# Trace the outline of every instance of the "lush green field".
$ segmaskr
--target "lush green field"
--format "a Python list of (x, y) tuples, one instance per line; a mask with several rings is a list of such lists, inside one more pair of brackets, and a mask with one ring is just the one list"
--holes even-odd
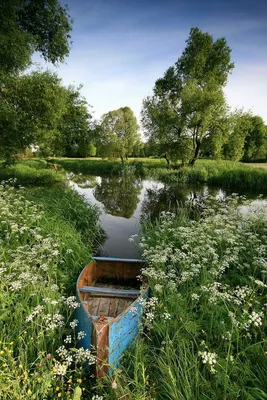
[(99, 237), (98, 210), (90, 206), (78, 195), (64, 185), (55, 187), (15, 189), (11, 182), (0, 186), (0, 250), (1, 254), (0, 273), (1, 297), (0, 336), (0, 398), (4, 400), (47, 399), (63, 398), (72, 400), (75, 389), (78, 397), (80, 390), (88, 399), (89, 393), (88, 373), (82, 367), (84, 360), (95, 361), (90, 353), (77, 349), (79, 338), (83, 333), (74, 336), (75, 318), (73, 313), (76, 306), (75, 291), (75, 284), (78, 274), (91, 257), (92, 249)]
[(0, 181), (5, 180), (12, 179), (16, 179), (20, 185), (30, 185), (34, 186), (49, 185), (59, 182), (64, 182), (64, 175), (61, 174), (52, 167), (52, 169), (47, 168), (49, 167), (48, 163), (44, 160), (35, 160), (31, 159), (29, 160), (19, 160), (15, 165), (7, 167), (3, 167), (3, 163), (0, 162)]
[[(64, 173), (58, 166), (61, 166), (65, 171), (95, 175), (115, 175), (120, 173), (127, 168), (135, 171), (136, 176), (149, 177), (153, 177), (161, 180), (165, 182), (176, 182), (180, 184), (195, 183), (206, 183), (210, 185), (221, 186), (226, 188), (230, 188), (234, 191), (243, 190), (248, 190), (267, 193), (267, 168), (254, 168), (256, 164), (251, 165), (228, 161), (203, 160), (198, 160), (194, 167), (187, 167), (180, 169), (167, 169), (165, 159), (129, 159), (123, 166), (120, 160), (84, 159), (51, 159), (49, 163), (44, 160), (23, 160), (14, 166), (6, 168), (0, 168), (0, 180), (12, 178), (17, 178), (21, 185), (44, 185), (64, 181)], [(53, 169), (53, 162), (56, 166), (57, 170)], [(260, 164), (261, 167), (265, 164)]]
[[(167, 170), (165, 159), (129, 159), (125, 166), (133, 166), (136, 170), (136, 174), (146, 177), (154, 177), (166, 182), (175, 182), (184, 184), (191, 183), (206, 183), (210, 185), (222, 186), (227, 188), (231, 188), (235, 191), (241, 190), (254, 190), (260, 192), (267, 192), (267, 170), (263, 168), (258, 168), (240, 163), (228, 161), (202, 160), (198, 160), (194, 167), (187, 167), (180, 169), (173, 169)], [(124, 168), (119, 160), (114, 161), (95, 159), (55, 159), (53, 161), (61, 165), (65, 170), (90, 174), (115, 174), (120, 172)]]
[(164, 213), (156, 224), (147, 226), (141, 244), (143, 255), (147, 262), (147, 266), (142, 273), (148, 278), (152, 293), (145, 312), (144, 335), (140, 337), (133, 351), (113, 378), (113, 389), (103, 390), (106, 399), (128, 398), (134, 400), (189, 400), (193, 399), (220, 400), (267, 400), (267, 341), (266, 337), (267, 325), (266, 317), (267, 271), (267, 208), (266, 203), (259, 207), (239, 208), (242, 201), (235, 196), (222, 203), (209, 200), (201, 211), (201, 217), (194, 221), (188, 219), (186, 210), (180, 210), (180, 214)]
[(267, 170), (263, 168), (257, 168), (240, 163), (228, 161), (198, 160), (194, 167), (186, 167), (182, 169), (174, 170), (159, 169), (153, 170), (149, 170), (149, 175), (150, 175), (167, 182), (192, 183), (206, 183), (210, 185), (221, 186), (235, 190), (233, 191), (244, 190), (254, 190), (260, 193), (262, 192), (267, 193)]
[[(134, 348), (112, 378), (107, 378), (97, 385), (98, 399), (173, 400), (205, 399), (210, 400), (267, 400), (266, 373), (266, 307), (267, 211), (266, 206), (259, 210), (253, 209), (245, 213), (238, 212), (241, 199), (235, 197), (223, 203), (209, 202), (196, 212), (196, 220), (189, 219), (186, 209), (180, 209), (178, 215), (166, 213), (153, 225), (145, 226), (141, 247), (148, 266), (144, 272), (152, 289), (151, 298), (145, 306), (145, 316), (143, 331)], [(0, 331), (0, 399), (73, 399), (75, 387), (77, 398), (91, 399), (95, 390), (87, 372), (81, 367), (84, 358), (94, 361), (91, 354), (77, 351), (77, 340), (73, 328), (75, 324), (73, 313), (75, 307), (74, 286), (78, 273), (91, 256), (93, 247), (101, 238), (98, 223), (98, 209), (90, 206), (77, 194), (63, 184), (64, 172), (46, 169), (47, 165), (43, 160), (25, 160), (13, 167), (0, 169), (2, 179), (12, 171), (17, 178), (16, 187), (20, 184), (27, 185), (25, 189), (15, 189), (12, 183), (0, 186), (0, 250), (2, 255), (0, 266), (1, 304)], [(125, 168), (144, 170), (146, 175), (183, 182), (214, 182), (223, 176), (233, 184), (242, 175), (247, 187), (253, 179), (258, 191), (266, 187), (266, 172), (263, 168), (247, 167), (239, 164), (200, 160), (193, 169), (173, 170), (161, 169), (165, 161), (147, 159), (142, 165), (140, 160)], [(97, 164), (108, 171), (118, 172), (122, 164), (97, 160), (55, 160), (67, 169), (66, 165), (83, 165), (97, 170)], [(47, 173), (45, 181), (41, 172)]]

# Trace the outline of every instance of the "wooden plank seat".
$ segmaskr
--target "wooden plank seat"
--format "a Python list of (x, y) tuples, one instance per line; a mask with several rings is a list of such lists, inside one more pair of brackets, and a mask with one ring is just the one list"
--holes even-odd
[(79, 287), (79, 291), (83, 293), (87, 293), (95, 296), (99, 296), (104, 297), (102, 296), (113, 297), (137, 298), (140, 294), (140, 290), (129, 289), (119, 289), (103, 287), (88, 286), (84, 286), (80, 288)]

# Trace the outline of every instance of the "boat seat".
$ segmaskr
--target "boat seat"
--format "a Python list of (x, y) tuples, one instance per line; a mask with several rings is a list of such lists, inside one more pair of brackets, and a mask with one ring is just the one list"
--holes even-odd
[(140, 294), (140, 290), (129, 289), (123, 289), (107, 288), (91, 286), (84, 286), (80, 288), (79, 287), (79, 291), (84, 293), (88, 293), (97, 296), (117, 297), (121, 297), (136, 298), (141, 295)]

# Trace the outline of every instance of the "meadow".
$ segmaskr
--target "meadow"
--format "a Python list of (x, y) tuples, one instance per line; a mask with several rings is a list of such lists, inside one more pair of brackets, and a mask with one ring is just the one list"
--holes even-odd
[(149, 158), (143, 159), (129, 159), (124, 167), (119, 160), (105, 160), (92, 158), (90, 159), (55, 159), (51, 161), (61, 165), (66, 171), (79, 172), (87, 174), (119, 174), (125, 166), (132, 166), (136, 169), (136, 174), (143, 177), (152, 177), (160, 180), (164, 182), (173, 182), (181, 184), (196, 183), (205, 183), (216, 186), (221, 186), (235, 190), (254, 190), (258, 192), (267, 192), (267, 170), (263, 166), (266, 164), (260, 164), (260, 167), (256, 168), (255, 164), (251, 166), (243, 163), (221, 160), (211, 160), (201, 159), (197, 161), (194, 167), (186, 167), (181, 169), (177, 169), (177, 165), (172, 169), (166, 169), (166, 160)]
[(36, 399), (53, 399), (57, 398), (72, 399), (75, 394), (79, 400), (83, 392), (88, 396), (92, 389), (88, 384), (88, 372), (82, 367), (85, 359), (94, 364), (94, 356), (89, 352), (78, 348), (78, 343), (84, 332), (74, 334), (76, 323), (74, 311), (77, 306), (75, 295), (75, 283), (80, 270), (92, 256), (92, 250), (101, 236), (98, 221), (99, 214), (97, 209), (88, 205), (80, 196), (64, 185), (44, 188), (32, 187), (27, 189), (19, 187), (19, 182), (11, 180), (7, 182), (2, 182), (0, 188), (0, 249), (1, 253), (0, 274), (1, 297), (0, 338), (0, 398), (13, 400)]
[[(267, 370), (266, 310), (267, 268), (267, 202), (248, 202), (245, 198), (234, 195), (223, 200), (208, 198), (196, 208), (179, 207), (176, 214), (165, 212), (153, 223), (144, 223), (140, 246), (147, 265), (143, 272), (151, 287), (151, 297), (144, 307), (144, 318), (140, 334), (134, 346), (126, 355), (121, 366), (111, 378), (107, 377), (96, 385), (83, 365), (85, 359), (94, 364), (94, 355), (77, 347), (84, 332), (74, 333), (76, 323), (74, 313), (77, 304), (74, 296), (76, 279), (81, 269), (91, 258), (93, 250), (101, 240), (101, 229), (98, 224), (99, 212), (65, 184), (64, 171), (47, 170), (47, 161), (38, 160), (22, 160), (14, 167), (0, 168), (0, 178), (10, 180), (0, 183), (0, 250), (2, 255), (0, 266), (1, 303), (0, 332), (0, 398), (4, 400), (42, 399), (147, 400), (237, 400), (267, 400), (266, 376)], [(266, 170), (234, 163), (200, 160), (193, 170), (166, 170), (163, 159), (131, 160), (124, 170), (182, 183), (211, 181), (218, 185), (222, 178), (235, 189), (234, 183), (264, 192), (266, 185)], [(117, 161), (56, 159), (55, 162), (70, 171), (83, 165), (83, 172), (116, 174), (123, 168)]]
[(150, 300), (145, 309), (143, 332), (136, 345), (110, 383), (109, 390), (103, 389), (105, 399), (127, 398), (134, 400), (188, 400), (194, 399), (217, 400), (267, 400), (267, 385), (266, 378), (267, 368), (266, 309), (267, 279), (267, 204), (258, 202), (251, 204), (235, 195), (222, 202), (209, 199), (195, 220), (189, 219), (187, 209), (181, 210), (177, 215), (166, 212), (162, 214), (156, 223), (145, 226), (141, 243), (142, 253), (147, 265), (142, 274), (147, 277), (152, 291)]

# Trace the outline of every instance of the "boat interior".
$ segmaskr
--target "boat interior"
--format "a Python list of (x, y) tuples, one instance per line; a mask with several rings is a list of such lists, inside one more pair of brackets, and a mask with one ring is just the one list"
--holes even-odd
[(107, 321), (111, 318), (115, 318), (133, 303), (140, 294), (140, 282), (137, 278), (143, 263), (135, 263), (127, 261), (123, 262), (119, 261), (97, 260), (99, 261), (89, 263), (82, 273), (78, 282), (78, 289), (81, 300), (94, 320), (100, 320), (102, 319)]

